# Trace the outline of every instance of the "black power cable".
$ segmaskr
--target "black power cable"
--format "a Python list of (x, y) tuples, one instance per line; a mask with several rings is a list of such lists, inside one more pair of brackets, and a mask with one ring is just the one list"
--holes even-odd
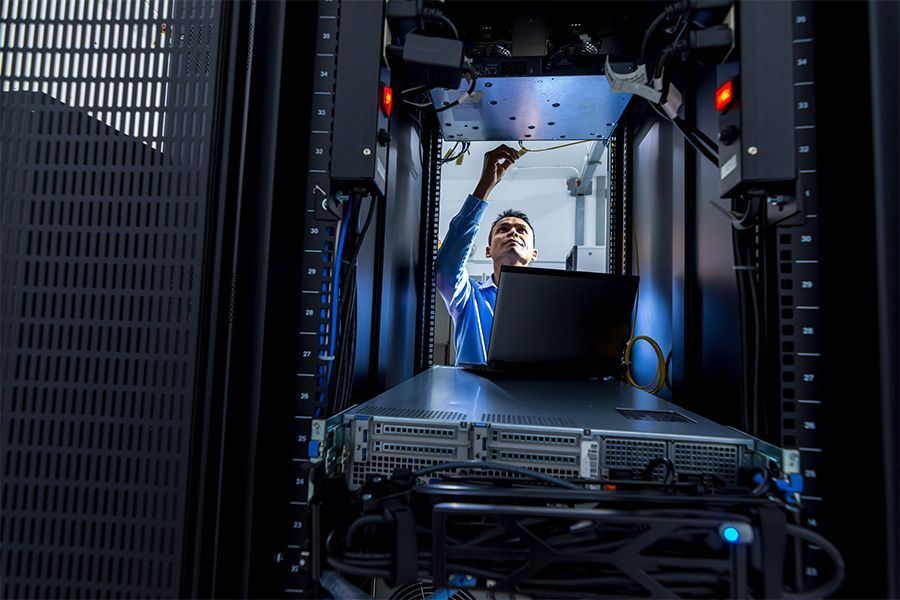
[(459, 40), (459, 34), (457, 29), (453, 22), (448, 18), (438, 9), (430, 8), (423, 9), (422, 19), (439, 22), (444, 24), (452, 31), (455, 38)]
[(753, 332), (753, 341), (751, 358), (752, 374), (752, 384), (751, 409), (752, 419), (751, 430), (754, 436), (760, 436), (760, 426), (759, 419), (760, 405), (765, 401), (761, 392), (761, 382), (763, 375), (760, 370), (761, 366), (762, 318), (759, 301), (759, 265), (754, 265), (755, 259), (755, 241), (757, 229), (761, 226), (757, 222), (757, 227), (748, 231), (748, 237), (751, 237), (751, 243), (747, 245), (746, 256), (746, 263), (757, 268), (747, 271), (749, 283)]
[(389, 519), (384, 515), (365, 515), (356, 519), (348, 528), (345, 538), (345, 542), (348, 547), (353, 547), (353, 537), (356, 531), (363, 527), (370, 525), (379, 525), (388, 523)]
[(665, 20), (675, 14), (674, 11), (669, 10), (673, 7), (668, 7), (656, 17), (645, 32), (642, 42), (639, 57), (639, 64), (645, 65), (646, 51), (652, 35), (658, 26)]
[(714, 204), (716, 208), (728, 213), (733, 227), (732, 237), (735, 274), (738, 288), (741, 361), (741, 427), (753, 435), (758, 435), (760, 405), (763, 400), (760, 393), (761, 365), (763, 315), (759, 299), (761, 295), (755, 249), (758, 229), (763, 226), (764, 213), (762, 199), (756, 195), (745, 199), (746, 211), (737, 219), (734, 213)]
[[(361, 229), (356, 235), (356, 242), (349, 258), (345, 261), (348, 267), (352, 269), (355, 269), (357, 259), (375, 211), (376, 198), (374, 196), (370, 196), (370, 204), (364, 224)], [(361, 198), (358, 204), (361, 205)]]
[(740, 316), (739, 321), (739, 328), (741, 371), (740, 379), (741, 397), (741, 430), (751, 432), (752, 376), (749, 360), (750, 352), (750, 331), (752, 330), (747, 303), (748, 299), (746, 269), (750, 267), (744, 263), (742, 248), (739, 239), (741, 232), (733, 230), (732, 234), (735, 274), (737, 281), (739, 309)]
[(639, 56), (640, 60), (640, 64), (645, 64), (646, 51), (653, 33), (666, 19), (695, 10), (725, 7), (731, 5), (734, 0), (681, 0), (666, 7), (651, 23), (644, 35)]
[(468, 73), (469, 73), (471, 80), (470, 86), (467, 92), (452, 102), (439, 108), (435, 108), (435, 113), (439, 113), (459, 105), (460, 101), (465, 97), (469, 96), (474, 92), (478, 79), (477, 74), (473, 67), (464, 61), (463, 70)]
[[(719, 25), (706, 30), (690, 32), (687, 40), (680, 38), (686, 27), (677, 35), (676, 39), (662, 50), (660, 57), (653, 69), (648, 74), (648, 78), (661, 78), (661, 93), (659, 101), (650, 103), (661, 116), (672, 121), (690, 144), (706, 158), (718, 166), (718, 145), (698, 129), (689, 127), (676, 115), (670, 118), (658, 105), (665, 105), (671, 85), (671, 70), (666, 67), (671, 58), (679, 54), (695, 48), (713, 48), (729, 45), (732, 40), (732, 34), (728, 25)], [(682, 0), (667, 7), (651, 24), (645, 33), (641, 48), (640, 64), (645, 65), (647, 46), (652, 34), (663, 21), (676, 15), (682, 15), (696, 9), (722, 7), (730, 4), (730, 0)]]
[(735, 235), (742, 248), (741, 266), (735, 266), (736, 271), (743, 271), (746, 275), (747, 296), (741, 296), (741, 301), (747, 303), (749, 315), (748, 323), (751, 328), (748, 333), (750, 343), (747, 347), (751, 382), (750, 396), (752, 413), (749, 432), (758, 437), (768, 435), (769, 429), (767, 399), (767, 387), (770, 377), (769, 368), (764, 356), (768, 343), (768, 320), (764, 294), (765, 268), (764, 252), (767, 246), (766, 237), (769, 233), (767, 226), (767, 198), (757, 192), (746, 197), (746, 211), (744, 217), (734, 224)]
[[(333, 530), (326, 538), (327, 562), (335, 569), (346, 574), (369, 578), (390, 577), (392, 573), (392, 552), (352, 550), (350, 546), (352, 532), (369, 525), (386, 523), (384, 515), (363, 515), (351, 524), (338, 548)], [(553, 589), (556, 597), (558, 588), (592, 586), (614, 587), (623, 595), (642, 583), (617, 570), (593, 567), (589, 572), (583, 568), (560, 571), (557, 578), (527, 577), (521, 581), (521, 590), (531, 587), (546, 590)], [(832, 576), (816, 589), (782, 592), (785, 598), (819, 598), (829, 596), (837, 591), (845, 578), (846, 568), (843, 558), (835, 546), (817, 532), (792, 524), (786, 524), (786, 532), (789, 537), (817, 546), (831, 558), (834, 566)], [(506, 552), (500, 547), (473, 546), (469, 543), (453, 543), (458, 547), (471, 547), (496, 553), (497, 559), (479, 558), (445, 564), (446, 568), (480, 577), (502, 581), (515, 574), (516, 562), (504, 566), (503, 561), (527, 559), (528, 549), (512, 547)], [(727, 572), (667, 572), (653, 569), (645, 574), (674, 593), (686, 593), (689, 589), (706, 595), (723, 593), (721, 587), (728, 585)], [(553, 531), (544, 531), (551, 520), (537, 518), (521, 521), (520, 525), (535, 533), (542, 531), (541, 538), (553, 547), (565, 552), (574, 564), (583, 561), (591, 562), (597, 552), (613, 553), (629, 541), (626, 537), (598, 547), (572, 548), (554, 543)], [(737, 514), (713, 510), (679, 509), (652, 509), (637, 512), (648, 517), (720, 519), (747, 523), (746, 518)], [(417, 561), (424, 575), (431, 572), (433, 557), (432, 552), (419, 552)], [(520, 536), (506, 526), (500, 534), (514, 535), (505, 542), (516, 544)], [(709, 533), (705, 527), (684, 532), (694, 536)], [(495, 564), (477, 564), (486, 560)], [(485, 525), (471, 522), (470, 525)], [(688, 542), (693, 538), (685, 537)]]
[[(706, 135), (703, 131), (698, 128), (695, 128), (690, 130), (692, 134), (697, 139), (705, 145), (706, 145), (709, 150), (714, 153), (718, 154), (718, 144)], [(683, 124), (683, 120), (679, 119), (681, 120)]]
[[(664, 119), (673, 123), (682, 134), (686, 141), (696, 150), (716, 166), (720, 163), (717, 154), (705, 146), (703, 142), (698, 140), (694, 135), (692, 130), (688, 129), (683, 120), (677, 117), (673, 119), (668, 116), (656, 103), (648, 102), (651, 107)], [(703, 137), (707, 139), (705, 135)]]
[[(357, 260), (369, 228), (372, 222), (376, 210), (377, 196), (369, 195), (369, 205), (366, 217), (361, 229), (356, 230), (356, 225), (353, 226), (352, 250), (343, 262), (342, 266), (346, 273), (345, 278), (347, 283), (342, 286), (350, 289), (353, 293), (345, 295), (340, 304), (339, 312), (341, 316), (342, 330), (342, 371), (341, 384), (337, 391), (337, 410), (341, 411), (349, 406), (352, 392), (355, 366), (357, 316), (358, 309)], [(358, 197), (355, 204), (361, 212), (363, 197)], [(357, 214), (352, 222), (357, 225), (360, 213)]]
[(816, 532), (793, 524), (786, 524), (786, 530), (789, 536), (795, 537), (821, 548), (832, 560), (834, 564), (834, 573), (830, 579), (815, 589), (798, 592), (783, 592), (783, 596), (787, 598), (824, 598), (832, 595), (839, 589), (845, 577), (846, 567), (843, 557), (836, 547), (825, 538)]
[(326, 412), (329, 416), (345, 409), (350, 403), (353, 385), (355, 367), (357, 306), (358, 302), (357, 273), (357, 260), (376, 209), (377, 197), (369, 195), (369, 208), (361, 230), (357, 228), (364, 198), (360, 195), (354, 195), (351, 205), (352, 209), (346, 217), (347, 237), (345, 243), (351, 248), (336, 267), (335, 278), (340, 295), (337, 307), (336, 329), (330, 333), (336, 338), (335, 362), (333, 368), (333, 376), (329, 381)]

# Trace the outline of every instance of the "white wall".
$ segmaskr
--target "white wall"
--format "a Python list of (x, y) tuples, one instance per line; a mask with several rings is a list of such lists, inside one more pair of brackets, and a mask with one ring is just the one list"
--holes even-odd
[[(542, 180), (520, 181), (503, 181), (491, 195), (489, 205), (469, 263), (469, 275), (476, 276), (482, 273), (493, 273), (492, 261), (484, 256), (490, 225), (499, 213), (510, 208), (526, 213), (534, 226), (536, 246), (540, 254), (534, 266), (550, 268), (564, 268), (565, 257), (574, 243), (575, 209), (575, 199), (567, 194), (564, 181)], [(442, 182), (440, 238), (446, 234), (449, 222), (459, 210), (467, 195), (472, 192), (474, 185), (464, 182)]]
[[(510, 208), (525, 212), (534, 226), (539, 257), (533, 266), (565, 269), (565, 259), (575, 242), (576, 212), (576, 199), (568, 193), (566, 182), (581, 172), (590, 144), (581, 144), (553, 151), (525, 154), (507, 173), (503, 180), (491, 193), (487, 210), (467, 267), (471, 276), (476, 277), (492, 273), (492, 261), (484, 256), (490, 225), (499, 213)], [(497, 146), (500, 142), (473, 142), (462, 167), (449, 162), (442, 168), (439, 237), (443, 239), (450, 221), (459, 210), (468, 194), (474, 190), (480, 175), (484, 152)], [(592, 217), (584, 238), (588, 244), (594, 243), (595, 226)], [(558, 145), (558, 142), (528, 142), (527, 147), (536, 149)], [(595, 201), (592, 195), (585, 198), (586, 214), (594, 215), (593, 207)], [(453, 143), (445, 143), (444, 153), (452, 147)], [(514, 148), (518, 147), (516, 142), (504, 142)]]

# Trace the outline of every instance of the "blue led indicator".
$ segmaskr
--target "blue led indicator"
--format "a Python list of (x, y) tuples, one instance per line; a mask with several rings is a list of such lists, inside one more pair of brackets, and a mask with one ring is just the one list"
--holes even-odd
[(725, 541), (732, 544), (737, 543), (740, 539), (740, 533), (736, 528), (732, 527), (725, 527), (722, 532), (722, 536)]

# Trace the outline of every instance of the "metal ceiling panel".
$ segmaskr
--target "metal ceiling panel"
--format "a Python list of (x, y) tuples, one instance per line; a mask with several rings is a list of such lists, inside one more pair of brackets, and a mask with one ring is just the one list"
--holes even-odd
[[(613, 93), (604, 74), (581, 76), (504, 77), (479, 79), (471, 98), (457, 106), (438, 113), (444, 139), (455, 141), (593, 139), (608, 138), (631, 96), (623, 93)], [(436, 107), (446, 106), (461, 96), (470, 86), (465, 81), (459, 90), (434, 89), (430, 94)]]

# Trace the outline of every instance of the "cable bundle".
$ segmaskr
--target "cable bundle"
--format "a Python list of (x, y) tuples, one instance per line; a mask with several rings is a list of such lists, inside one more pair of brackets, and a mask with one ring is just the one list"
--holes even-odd
[[(760, 420), (760, 407), (765, 411), (765, 403), (761, 397), (760, 381), (764, 381), (762, 356), (764, 341), (764, 310), (760, 303), (762, 293), (759, 269), (757, 263), (756, 250), (761, 223), (760, 219), (764, 217), (764, 199), (752, 197), (746, 201), (746, 211), (742, 214), (730, 210), (733, 228), (732, 235), (735, 274), (737, 281), (740, 317), (741, 369), (741, 416), (742, 428), (753, 435), (759, 435), (761, 426), (766, 426), (765, 412)], [(713, 204), (722, 211), (720, 206)]]
[[(357, 300), (357, 260), (367, 231), (374, 215), (376, 200), (372, 195), (364, 196), (357, 195), (350, 198), (344, 205), (344, 217), (340, 222), (339, 227), (332, 298), (332, 325), (330, 333), (331, 343), (330, 347), (332, 362), (329, 370), (327, 415), (331, 415), (344, 410), (349, 406), (353, 384), (356, 348)], [(364, 199), (370, 201), (363, 226), (359, 229), (359, 220)]]
[[(720, 530), (724, 523), (759, 530), (751, 509), (681, 506), (652, 506), (660, 500), (649, 498), (632, 506), (616, 506), (589, 502), (571, 510), (583, 513), (569, 518), (555, 505), (507, 513), (503, 505), (491, 505), (488, 513), (444, 515), (439, 539), (434, 541), (432, 529), (423, 525), (415, 526), (417, 576), (430, 577), (440, 565), (442, 571), (472, 577), (481, 585), (509, 586), (517, 591), (544, 598), (603, 596), (658, 596), (719, 598), (732, 596), (739, 566), (735, 559), (735, 547), (723, 540)], [(332, 531), (327, 538), (328, 565), (349, 576), (392, 579), (399, 549), (391, 547), (396, 522), (386, 512), (360, 515), (345, 527)], [(784, 523), (784, 535), (818, 545), (833, 560), (832, 576), (821, 586), (812, 590), (783, 590), (784, 597), (799, 598), (825, 597), (838, 590), (846, 572), (842, 556), (830, 542), (814, 531)], [(434, 564), (433, 543), (443, 544), (441, 564)], [(773, 540), (750, 541), (764, 550)]]

